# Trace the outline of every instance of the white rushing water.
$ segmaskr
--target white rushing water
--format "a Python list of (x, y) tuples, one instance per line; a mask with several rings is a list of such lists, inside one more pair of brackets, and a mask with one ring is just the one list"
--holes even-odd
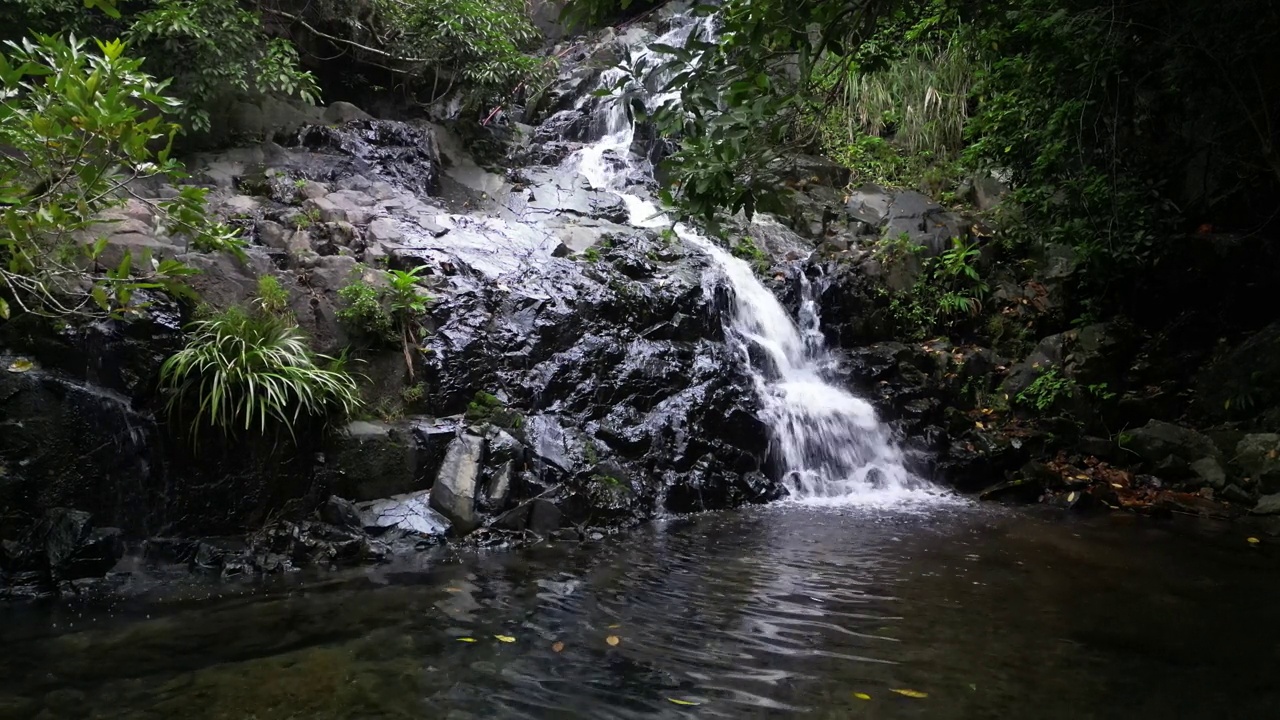
[[(811, 286), (802, 276), (803, 294), (799, 325), (746, 264), (689, 227), (678, 223), (673, 228), (682, 239), (709, 254), (734, 292), (730, 337), (736, 339), (753, 376), (762, 406), (762, 418), (771, 432), (775, 454), (784, 466), (787, 486), (793, 500), (818, 504), (893, 502), (920, 495), (933, 486), (905, 470), (902, 453), (869, 403), (825, 378), (823, 370), (833, 363), (823, 341), (817, 303)], [(603, 103), (596, 120), (605, 135), (569, 159), (593, 188), (615, 192), (627, 205), (631, 224), (640, 227), (669, 227), (672, 221), (650, 200), (627, 191), (626, 178), (638, 172), (652, 173), (652, 168), (640, 167), (631, 151), (635, 129), (621, 103)], [(697, 24), (691, 22), (658, 38), (657, 42), (680, 46)], [(600, 84), (610, 87), (618, 77), (611, 71)], [(649, 98), (652, 107), (665, 98)]]

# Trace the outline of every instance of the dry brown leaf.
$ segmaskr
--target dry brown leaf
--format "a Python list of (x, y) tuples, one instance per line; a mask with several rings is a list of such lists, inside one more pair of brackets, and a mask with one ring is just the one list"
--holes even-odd
[(562, 652), (565, 646), (563, 642), (557, 641), (550, 647), (554, 652), (558, 653)]

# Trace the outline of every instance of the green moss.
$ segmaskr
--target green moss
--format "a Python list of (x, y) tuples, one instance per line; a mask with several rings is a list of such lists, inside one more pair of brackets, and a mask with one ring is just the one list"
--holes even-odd
[(494, 394), (483, 391), (477, 391), (464, 414), (465, 419), (470, 422), (478, 424), (491, 424), (498, 427), (518, 429), (524, 427), (524, 417), (518, 412), (507, 407), (505, 403)]

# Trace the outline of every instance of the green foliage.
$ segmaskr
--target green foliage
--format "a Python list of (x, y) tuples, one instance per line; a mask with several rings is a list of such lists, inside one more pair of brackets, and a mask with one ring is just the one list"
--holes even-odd
[(339, 295), (346, 304), (337, 313), (340, 320), (356, 331), (380, 342), (408, 344), (414, 339), (419, 318), (426, 310), (431, 298), (421, 293), (418, 288), (423, 268), (419, 267), (409, 271), (392, 270), (384, 272), (387, 283), (384, 287), (377, 287), (359, 278), (339, 290)]
[(341, 288), (338, 294), (346, 305), (337, 311), (337, 317), (350, 328), (364, 335), (385, 340), (395, 340), (394, 324), (389, 313), (382, 300), (382, 294), (379, 289), (364, 281), (357, 280)]
[(272, 275), (261, 275), (258, 280), (257, 296), (254, 303), (259, 310), (267, 315), (276, 316), (285, 316), (288, 312), (289, 297), (287, 292), (281, 285), (276, 277)]
[[(8, 43), (0, 54), (0, 189), (0, 317), (7, 317), (13, 308), (49, 316), (122, 316), (145, 308), (147, 292), (190, 295), (181, 280), (195, 272), (173, 259), (158, 260), (145, 253), (135, 256), (126, 251), (113, 267), (101, 269), (110, 228), (99, 218), (104, 211), (122, 205), (129, 183), (152, 178), (175, 180), (183, 176), (181, 165), (169, 155), (177, 126), (163, 121), (160, 112), (175, 110), (180, 104), (166, 94), (166, 85), (141, 71), (141, 61), (126, 57), (123, 42), (97, 43), (96, 53), (79, 41), (69, 43), (51, 36), (37, 36), (19, 43)], [(204, 212), (205, 188), (186, 187), (176, 198), (149, 203), (163, 233), (185, 239), (195, 250), (241, 252), (243, 242), (230, 227), (210, 221)]]
[[(1010, 248), (1025, 254), (1029, 243), (1063, 243), (1081, 260), (1073, 295), (1100, 312), (1129, 295), (1135, 278), (1157, 266), (1169, 235), (1189, 216), (1231, 210), (1231, 222), (1247, 227), (1238, 209), (1267, 205), (1280, 187), (1280, 155), (1275, 118), (1280, 117), (1280, 56), (1271, 52), (1280, 6), (1248, 0), (1119, 4), (1100, 0), (866, 0), (855, 4), (829, 0), (727, 0), (714, 9), (720, 20), (715, 41), (695, 32), (682, 48), (655, 46), (662, 63), (623, 62), (624, 75), (608, 93), (679, 144), (662, 169), (670, 184), (663, 200), (679, 204), (683, 213), (714, 223), (717, 213), (766, 210), (780, 201), (779, 157), (793, 150), (824, 150), (855, 170), (855, 177), (921, 186), (940, 194), (949, 178), (970, 172), (994, 172), (1011, 180), (1017, 212), (1000, 231)], [(608, 17), (622, 4), (615, 0), (571, 0), (568, 13), (575, 17)], [(641, 108), (639, 83), (644, 77), (676, 95), (659, 108)], [(1262, 226), (1270, 217), (1256, 211), (1251, 220)]]
[[(360, 404), (357, 385), (336, 360), (311, 351), (301, 330), (288, 320), (275, 315), (249, 313), (233, 308), (192, 324), (186, 347), (165, 361), (161, 369), (161, 385), (170, 393), (169, 410), (175, 414), (195, 408), (190, 421), (194, 437), (202, 427), (228, 433), (253, 431), (264, 434), (275, 425), (291, 432), (304, 419), (323, 417), (332, 413), (351, 414)], [(321, 367), (325, 362), (337, 362), (339, 367)]]
[[(521, 0), (320, 0), (307, 6), (307, 20), (332, 26), (334, 19), (361, 18), (363, 22), (348, 24), (349, 34), (337, 40), (349, 50), (351, 59), (382, 71), (390, 70), (403, 80), (428, 92), (430, 99), (440, 98), (456, 88), (463, 91), (467, 106), (485, 109), (508, 98), (522, 86), (535, 86), (554, 68), (548, 59), (534, 53), (543, 38), (531, 21), (528, 6)], [(319, 32), (310, 22), (301, 27)]]
[(750, 237), (740, 237), (730, 250), (732, 255), (748, 262), (756, 273), (762, 275), (768, 272), (770, 265), (769, 257)]
[(121, 5), (116, 13), (85, 12), (83, 0), (0, 0), (0, 24), (46, 32), (74, 32), (80, 36), (123, 37), (138, 56), (146, 58), (143, 68), (153, 76), (172, 78), (171, 92), (185, 101), (182, 105), (167, 108), (188, 130), (203, 131), (210, 130), (210, 112), (234, 99), (276, 95), (315, 103), (320, 93), (314, 76), (300, 68), (297, 51), (286, 38), (269, 38), (259, 15), (236, 0), (139, 0)]
[(580, 254), (583, 260), (593, 263), (599, 262), (601, 259), (601, 255), (599, 249), (594, 245), (587, 248)]
[(1037, 376), (1035, 380), (1025, 389), (1016, 395), (1015, 399), (1016, 403), (1036, 410), (1040, 412), (1048, 411), (1062, 402), (1075, 396), (1080, 389), (1074, 379), (1062, 375), (1056, 367), (1050, 367)]
[(404, 403), (410, 405), (417, 403), (424, 399), (426, 392), (426, 387), (424, 383), (416, 383), (405, 388), (401, 393), (401, 398)]
[(292, 219), (296, 230), (305, 230), (315, 226), (320, 223), (321, 219), (319, 208), (312, 207), (303, 209), (293, 214)]
[(951, 247), (934, 258), (923, 258), (924, 248), (914, 243), (906, 233), (894, 238), (883, 238), (872, 250), (873, 256), (886, 268), (918, 263), (919, 269), (915, 283), (907, 291), (890, 295), (889, 310), (903, 330), (919, 338), (940, 330), (950, 330), (959, 321), (976, 317), (981, 310), (983, 300), (989, 290), (976, 265), (981, 253), (976, 243), (953, 237)]

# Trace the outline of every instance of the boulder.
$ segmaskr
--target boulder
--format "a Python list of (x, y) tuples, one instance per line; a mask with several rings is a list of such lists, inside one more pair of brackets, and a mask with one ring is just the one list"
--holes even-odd
[(872, 184), (865, 184), (849, 193), (846, 203), (846, 213), (853, 219), (866, 224), (870, 228), (879, 228), (888, 217), (890, 205), (893, 199), (891, 192), (878, 185)]
[(323, 119), (326, 123), (339, 125), (358, 120), (373, 120), (370, 115), (356, 106), (348, 102), (340, 101), (331, 104), (323, 110)]
[(37, 571), (43, 579), (56, 583), (84, 578), (101, 578), (123, 557), (124, 548), (120, 530), (116, 528), (94, 528), (91, 514), (78, 510), (58, 507), (48, 510), (19, 542), (6, 542), (0, 566), (13, 571)]
[[(1155, 473), (1175, 478), (1184, 478), (1193, 474), (1192, 465), (1208, 458), (1220, 467), (1221, 458), (1218, 449), (1211, 439), (1195, 430), (1153, 419), (1145, 426), (1129, 431), (1123, 446), (1143, 460)], [(1212, 477), (1218, 473), (1203, 463), (1199, 463), (1202, 478), (1207, 474)]]
[(479, 526), (479, 519), (476, 509), (476, 500), (485, 446), (484, 438), (469, 434), (462, 434), (450, 443), (430, 493), (430, 505), (448, 518), (460, 533), (465, 534)]
[(1280, 514), (1280, 492), (1275, 494), (1265, 495), (1259, 498), (1251, 513), (1261, 515), (1275, 515)]
[(1280, 493), (1280, 434), (1270, 433), (1246, 435), (1236, 446), (1234, 462), (1245, 476), (1258, 482), (1263, 493)]

